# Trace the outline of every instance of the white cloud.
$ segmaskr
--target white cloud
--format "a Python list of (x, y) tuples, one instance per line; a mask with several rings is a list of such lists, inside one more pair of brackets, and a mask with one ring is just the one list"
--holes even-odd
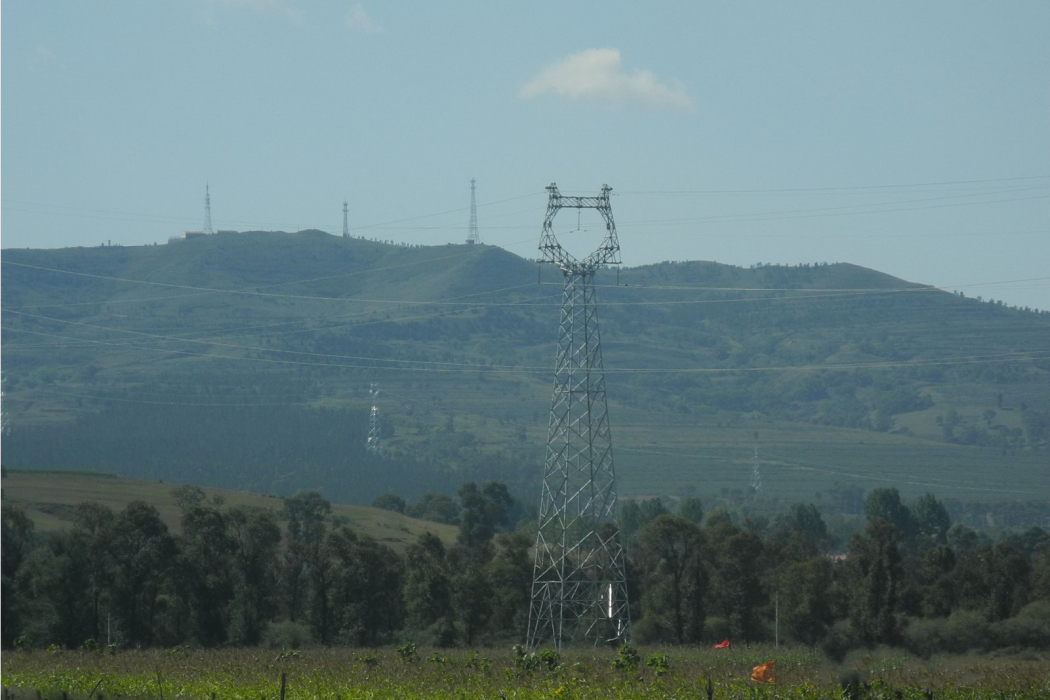
[(519, 90), (518, 97), (522, 99), (531, 99), (548, 92), (575, 100), (590, 100), (614, 106), (639, 106), (688, 110), (693, 103), (681, 84), (668, 85), (660, 82), (652, 72), (643, 70), (626, 73), (621, 66), (621, 57), (618, 48), (599, 49), (588, 49), (568, 56), (544, 68)]
[(35, 47), (35, 55), (39, 64), (51, 67), (66, 68), (66, 64), (52, 48), (48, 45), (40, 44)]
[(382, 27), (373, 22), (362, 5), (358, 3), (353, 5), (347, 13), (346, 18), (346, 24), (352, 30), (364, 33), (373, 34), (383, 32)]

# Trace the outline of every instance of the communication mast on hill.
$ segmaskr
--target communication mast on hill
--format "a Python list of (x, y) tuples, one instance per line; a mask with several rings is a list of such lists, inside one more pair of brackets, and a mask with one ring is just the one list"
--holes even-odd
[(343, 206), (343, 223), (342, 236), (345, 238), (349, 238), (348, 215), (348, 202), (344, 199)]
[(482, 242), (478, 231), (475, 192), (475, 181), (472, 177), (471, 184), (471, 194), (470, 217), (468, 232), (468, 236), (466, 242), (468, 245), (479, 244)]
[[(604, 184), (598, 197), (563, 197), (552, 182), (540, 245), (543, 261), (557, 265), (565, 277), (560, 318), (558, 347), (538, 524), (527, 642), (532, 650), (542, 643), (552, 643), (559, 649), (578, 640), (593, 644), (627, 643), (630, 638), (630, 616), (626, 584), (624, 551), (615, 517), (616, 497), (612, 449), (594, 283), (595, 272), (604, 265), (620, 263), (619, 246), (609, 199), (610, 187)], [(553, 219), (562, 208), (596, 209), (604, 219), (607, 234), (597, 250), (579, 261), (561, 247), (553, 233)]]
[(369, 430), (367, 442), (367, 452), (371, 454), (378, 455), (382, 454), (380, 421), (378, 414), (377, 399), (379, 392), (377, 383), (371, 383), (369, 391), (372, 402), (369, 424)]
[(205, 211), (205, 217), (202, 231), (205, 235), (209, 235), (213, 234), (210, 199), (209, 184), (206, 184)]

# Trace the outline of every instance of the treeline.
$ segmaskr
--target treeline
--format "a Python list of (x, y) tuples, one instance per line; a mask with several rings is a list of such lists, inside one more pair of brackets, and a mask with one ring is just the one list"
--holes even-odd
[[(137, 501), (118, 513), (89, 502), (77, 507), (71, 531), (37, 535), (23, 511), (5, 506), (2, 516), (2, 646), (123, 647), (257, 645), (292, 647), (305, 644), (372, 646), (412, 641), (425, 645), (472, 646), (521, 642), (527, 622), (532, 574), (530, 521), (513, 522), (522, 512), (502, 483), (465, 483), (456, 499), (431, 495), (410, 506), (397, 496), (384, 495), (376, 505), (458, 523), (459, 535), (451, 546), (428, 532), (401, 553), (356, 532), (314, 491), (285, 498), (283, 512), (228, 506), (191, 486), (174, 490), (182, 512), (181, 533), (170, 533), (153, 507)], [(852, 537), (841, 554), (832, 554), (827, 527), (815, 506), (798, 504), (774, 520), (737, 520), (722, 508), (706, 513), (698, 498), (684, 498), (672, 514), (659, 499), (622, 504), (621, 533), (628, 547), (627, 571), (636, 643), (701, 644), (728, 638), (737, 643), (774, 640), (818, 646), (837, 658), (854, 648), (891, 644), (922, 654), (1014, 647), (1050, 647), (1050, 535), (1036, 527), (993, 543), (964, 526), (952, 524), (945, 506), (930, 494), (907, 506), (895, 489), (877, 489), (864, 498), (866, 527)]]

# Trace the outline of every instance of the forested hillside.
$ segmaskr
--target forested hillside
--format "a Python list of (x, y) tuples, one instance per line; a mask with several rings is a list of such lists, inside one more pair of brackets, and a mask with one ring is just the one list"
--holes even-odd
[[(160, 246), (3, 251), (4, 464), (16, 468), (88, 469), (285, 495), (310, 487), (340, 501), (367, 503), (391, 487), (410, 498), (431, 490), (450, 492), (465, 480), (499, 479), (531, 503), (543, 455), (561, 290), (558, 272), (489, 246), (398, 246), (307, 231), (222, 234)], [(736, 267), (710, 262), (669, 263), (598, 273), (601, 328), (620, 492), (625, 495), (697, 495), (750, 506), (805, 501), (844, 512), (859, 512), (857, 492), (891, 483), (910, 496), (930, 490), (942, 498), (981, 503), (1050, 498), (1050, 314), (944, 292), (848, 264)], [(372, 383), (378, 383), (384, 453), (380, 458), (364, 452)], [(753, 491), (757, 463), (762, 490)]]

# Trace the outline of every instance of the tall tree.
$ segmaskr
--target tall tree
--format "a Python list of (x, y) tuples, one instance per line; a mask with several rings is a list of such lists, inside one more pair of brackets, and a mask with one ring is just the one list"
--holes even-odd
[(493, 590), (493, 613), (489, 623), (496, 632), (512, 631), (519, 635), (524, 634), (528, 614), (533, 573), (533, 564), (528, 552), (533, 543), (527, 535), (515, 532), (498, 534), (495, 539), (496, 554), (487, 567), (487, 576)]
[(780, 618), (788, 635), (799, 642), (808, 645), (815, 645), (824, 637), (834, 620), (834, 613), (830, 591), (833, 579), (832, 564), (825, 558), (820, 556), (801, 561), (787, 563), (777, 577), (776, 583)]
[(864, 515), (869, 521), (873, 519), (882, 519), (897, 529), (901, 539), (906, 540), (911, 539), (915, 528), (913, 516), (909, 509), (902, 502), (897, 488), (878, 488), (868, 493), (864, 502)]
[(753, 533), (742, 530), (733, 524), (728, 517), (717, 517), (714, 512), (708, 519), (712, 524), (705, 531), (711, 557), (712, 568), (711, 583), (711, 598), (714, 608), (726, 619), (732, 636), (746, 640), (760, 640), (764, 635), (764, 626), (759, 616), (761, 609), (768, 599), (762, 586), (759, 567), (764, 548), (761, 539)]
[(23, 599), (18, 587), (18, 572), (32, 548), (34, 526), (32, 522), (22, 509), (15, 506), (5, 505), (0, 512), (2, 523), (0, 527), (0, 593), (0, 604), (2, 608), (0, 615), (0, 641), (4, 648), (11, 648), (16, 637), (21, 634), (22, 622), (22, 611), (19, 604)]
[(148, 646), (153, 644), (154, 624), (158, 610), (159, 596), (176, 553), (176, 545), (156, 508), (141, 501), (132, 501), (118, 514), (114, 523), (111, 549), (115, 565), (113, 596), (119, 629), (126, 644)]
[(228, 607), (234, 593), (233, 560), (235, 544), (229, 533), (226, 515), (217, 507), (203, 502), (185, 508), (181, 519), (182, 533), (178, 540), (180, 545), (179, 570), (191, 611), (190, 634), (192, 640), (202, 646), (216, 646), (226, 642), (228, 629)]
[(947, 544), (947, 534), (951, 526), (951, 520), (947, 510), (943, 503), (930, 493), (927, 493), (917, 499), (912, 509), (913, 519), (917, 541), (920, 547), (924, 549), (935, 546)]
[(111, 604), (109, 597), (113, 580), (113, 560), (111, 548), (114, 534), (115, 515), (112, 510), (102, 504), (83, 502), (75, 506), (74, 513), (75, 530), (80, 532), (88, 551), (89, 568), (87, 581), (91, 620), (91, 631), (89, 638), (102, 641), (102, 606), (107, 603)]
[(272, 619), (276, 611), (276, 593), (278, 564), (278, 549), (281, 539), (281, 531), (272, 512), (257, 508), (235, 507), (230, 509), (227, 516), (229, 533), (233, 547), (233, 573), (234, 586), (231, 607), (230, 634), (232, 642), (242, 645), (253, 645), (259, 642), (267, 622)]
[(375, 646), (390, 639), (404, 621), (404, 604), (402, 593), (404, 582), (404, 564), (394, 551), (369, 537), (357, 535), (344, 526), (334, 530), (329, 537), (329, 551), (336, 564), (333, 589), (333, 614), (337, 617), (337, 636), (342, 641), (361, 646)]
[(702, 601), (704, 592), (692, 590), (707, 583), (700, 564), (700, 552), (702, 545), (701, 529), (692, 521), (676, 516), (665, 514), (658, 516), (644, 526), (637, 536), (635, 542), (636, 556), (650, 573), (644, 605), (647, 615), (663, 617), (670, 628), (671, 639), (679, 644), (697, 639), (687, 639), (686, 632), (688, 618), (703, 618), (702, 610), (690, 609), (689, 602)]
[(875, 517), (869, 521), (864, 533), (855, 534), (849, 544), (852, 590), (849, 615), (854, 628), (866, 644), (892, 644), (898, 641), (900, 629), (896, 616), (903, 575), (898, 544), (899, 531), (895, 526), (881, 518)]
[(451, 549), (448, 553), (451, 574), (450, 583), (452, 595), (451, 600), (457, 621), (463, 633), (463, 640), (466, 645), (473, 645), (477, 635), (486, 625), (492, 614), (493, 588), (488, 578), (485, 565), (491, 557), (490, 548), (483, 550), (458, 546)]
[(323, 560), (323, 545), (327, 530), (326, 520), (331, 511), (331, 504), (315, 491), (309, 491), (284, 499), (283, 515), (287, 520), (288, 546), (282, 563), (280, 584), (284, 611), (290, 621), (298, 621), (308, 601), (311, 585), (325, 579), (315, 579), (311, 581), (309, 575), (311, 563)]
[(406, 564), (405, 598), (408, 623), (417, 629), (422, 630), (441, 622), (451, 627), (453, 615), (451, 584), (445, 547), (438, 537), (428, 532), (423, 534), (407, 549)]

